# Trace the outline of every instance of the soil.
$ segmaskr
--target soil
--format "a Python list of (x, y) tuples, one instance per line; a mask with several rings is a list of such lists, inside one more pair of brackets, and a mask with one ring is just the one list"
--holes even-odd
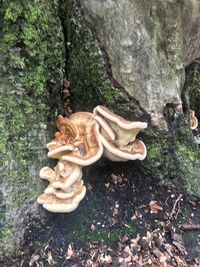
[[(84, 169), (84, 179), (87, 189), (87, 195), (74, 212), (67, 214), (54, 214), (46, 212), (47, 219), (45, 224), (38, 220), (31, 222), (31, 227), (27, 224), (21, 249), (12, 260), (8, 259), (9, 264), (0, 263), (1, 267), (11, 266), (27, 267), (31, 266), (36, 267), (56, 266), (54, 267), (106, 266), (200, 266), (200, 199), (189, 197), (179, 189), (173, 188), (160, 187), (147, 177), (142, 177), (137, 170), (137, 162), (113, 163), (104, 160), (99, 163)], [(192, 227), (196, 229), (183, 230), (184, 225)]]

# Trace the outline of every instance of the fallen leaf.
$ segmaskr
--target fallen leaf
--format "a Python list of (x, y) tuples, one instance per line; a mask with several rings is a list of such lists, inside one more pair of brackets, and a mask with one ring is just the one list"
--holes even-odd
[(99, 261), (102, 263), (106, 263), (111, 264), (112, 262), (112, 257), (111, 256), (104, 253), (102, 253), (99, 258)]
[(150, 201), (149, 205), (150, 209), (150, 213), (152, 213), (157, 214), (158, 212), (163, 210), (163, 209), (158, 203), (157, 205), (158, 202), (154, 200)]
[(72, 258), (74, 255), (74, 251), (71, 244), (69, 244), (66, 257), (67, 260)]
[(53, 265), (54, 261), (52, 256), (51, 251), (48, 251), (47, 256), (48, 254), (48, 256), (47, 260), (50, 266)]
[(31, 259), (29, 263), (29, 266), (34, 266), (32, 265), (40, 259), (40, 256), (38, 255), (33, 254), (31, 257)]

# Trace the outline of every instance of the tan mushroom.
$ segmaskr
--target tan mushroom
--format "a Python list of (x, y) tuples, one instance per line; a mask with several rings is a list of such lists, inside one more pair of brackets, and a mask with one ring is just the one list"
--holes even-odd
[(146, 157), (147, 153), (146, 147), (143, 142), (137, 139), (122, 147), (118, 147), (113, 144), (113, 143), (109, 141), (103, 136), (101, 136), (101, 141), (105, 148), (104, 151), (104, 155), (109, 159), (113, 161), (121, 161), (134, 160), (139, 159), (137, 160), (142, 160)]
[(56, 166), (52, 169), (48, 167), (45, 167), (40, 170), (40, 177), (49, 181), (49, 184), (42, 195), (39, 196), (37, 200), (39, 204), (42, 204), (44, 208), (50, 211), (55, 212), (69, 212), (75, 209), (83, 198), (85, 194), (86, 190), (83, 184), (83, 180), (81, 179), (82, 175), (82, 167), (70, 162), (60, 160)]
[(101, 156), (103, 152), (103, 147), (100, 141), (99, 130), (99, 126), (95, 119), (93, 114), (88, 112), (78, 112), (71, 115), (69, 119), (63, 118), (60, 114), (56, 122), (57, 127), (59, 131), (55, 133), (55, 138), (51, 142), (47, 144), (47, 148), (49, 149), (48, 156), (52, 158), (60, 158), (67, 161), (75, 163), (82, 166), (86, 166), (91, 164), (97, 161)]
[(70, 198), (74, 196), (78, 189), (79, 191), (80, 187), (81, 189), (83, 185), (83, 180), (81, 179), (77, 181), (66, 190), (65, 191), (59, 188), (56, 188), (51, 185), (53, 184), (49, 184), (49, 186), (45, 189), (44, 193), (48, 195), (54, 194), (57, 198), (64, 199)]
[(55, 134), (53, 140), (46, 145), (46, 146), (49, 151), (48, 156), (52, 158), (58, 158), (58, 159), (65, 153), (67, 153), (74, 150), (75, 148), (76, 147), (72, 144), (79, 138), (79, 133), (77, 128), (75, 124), (67, 118), (65, 118), (61, 115), (59, 115), (56, 121), (56, 125), (58, 130)]
[(45, 167), (40, 170), (40, 178), (48, 180), (51, 186), (52, 187), (56, 189), (60, 189), (68, 193), (68, 189), (77, 181), (81, 179), (82, 175), (82, 167), (70, 162), (64, 161), (59, 161), (57, 165), (54, 168), (54, 170), (48, 167)]
[(103, 152), (106, 157), (114, 161), (124, 161), (137, 159), (142, 160), (146, 157), (147, 152), (144, 143), (136, 138), (136, 135), (148, 125), (144, 122), (135, 122), (127, 121), (121, 117), (113, 113), (103, 106), (97, 106), (94, 110), (94, 114), (86, 112), (78, 112), (70, 116), (70, 118), (65, 118), (59, 115), (57, 119), (56, 124), (58, 130), (55, 134), (54, 138), (51, 142), (47, 144), (48, 152), (49, 157), (59, 159), (58, 164), (52, 169), (46, 166), (40, 170), (40, 177), (49, 181), (49, 184), (42, 195), (39, 196), (37, 200), (39, 204), (42, 204), (44, 208), (52, 212), (70, 212), (77, 208), (80, 201), (84, 198), (86, 191), (82, 178), (82, 166), (87, 166), (97, 161), (101, 156)]
[[(97, 121), (99, 122), (99, 118), (101, 115), (101, 120), (104, 120), (110, 127), (115, 134), (115, 140), (111, 139), (116, 146), (122, 146), (126, 145), (130, 142), (134, 141), (136, 137), (137, 134), (142, 130), (148, 127), (146, 122), (130, 121), (128, 121), (123, 118), (120, 116), (115, 114), (107, 109), (106, 107), (102, 106), (97, 106), (94, 110), (95, 120), (97, 117)], [(100, 124), (103, 130), (107, 133), (109, 132), (109, 138), (111, 134), (111, 132), (107, 130), (106, 130), (102, 122)]]
[(142, 160), (146, 157), (147, 151), (145, 146), (143, 142), (136, 139), (136, 136), (139, 132), (147, 127), (147, 123), (143, 122), (139, 122), (135, 121), (136, 122), (127, 121), (118, 115), (113, 113), (103, 106), (97, 106), (94, 111), (95, 118), (100, 125), (101, 141), (104, 147), (104, 155), (109, 159), (113, 161), (122, 161), (133, 160), (137, 159)]
[(192, 110), (190, 110), (190, 127), (193, 131), (194, 130), (198, 127), (198, 120), (196, 116), (195, 117), (195, 112)]
[(41, 203), (43, 207), (47, 210), (53, 212), (70, 212), (76, 209), (78, 206), (80, 202), (84, 197), (86, 192), (86, 190), (85, 186), (81, 186), (72, 197), (64, 199), (59, 198), (52, 194), (45, 194), (45, 193), (39, 196), (37, 200), (40, 205)]
[(99, 130), (99, 126), (95, 119), (93, 114), (88, 112), (78, 112), (71, 115), (69, 119), (75, 124), (79, 132), (79, 138), (75, 140), (76, 141), (72, 144), (77, 148), (72, 151), (73, 152), (67, 153), (61, 157), (62, 160), (66, 160), (77, 164), (82, 166), (86, 166), (91, 164), (97, 161), (101, 156), (103, 152), (103, 147), (100, 140)]

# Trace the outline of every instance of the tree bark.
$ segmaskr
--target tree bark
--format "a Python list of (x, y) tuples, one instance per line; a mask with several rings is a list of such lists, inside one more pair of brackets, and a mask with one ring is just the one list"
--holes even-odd
[(0, 56), (1, 60), (0, 69), (0, 111), (1, 115), (0, 128), (0, 226), (0, 252), (8, 253), (14, 250), (19, 243), (19, 239), (23, 236), (24, 229), (24, 225), (29, 215), (37, 217), (38, 213), (36, 202), (35, 200), (42, 190), (42, 183), (38, 177), (38, 170), (47, 163), (46, 151), (45, 146), (47, 142), (51, 137), (54, 126), (55, 115), (57, 114), (61, 106), (61, 99), (60, 95), (63, 76), (63, 71), (65, 58), (65, 54), (62, 29), (56, 7), (49, 1), (22, 1), (3, 1), (0, 5)]
[[(76, 7), (73, 6), (73, 2), (67, 1), (72, 4), (68, 16), (63, 16), (68, 44), (67, 50), (68, 54), (67, 61), (68, 75), (71, 85), (75, 110), (91, 110), (97, 104), (102, 104), (128, 119), (146, 121), (150, 126), (140, 135), (147, 147), (148, 153), (147, 158), (142, 162), (133, 163), (142, 173), (148, 175), (157, 182), (164, 184), (175, 184), (184, 188), (190, 194), (200, 194), (200, 188), (199, 183), (200, 177), (199, 151), (189, 124), (189, 81), (185, 84), (185, 66), (199, 56), (200, 37), (198, 29), (200, 25), (200, 19), (196, 12), (200, 9), (200, 3), (196, 1), (147, 1), (101, 1), (85, 0), (76, 2)], [(189, 24), (185, 28), (186, 20)]]

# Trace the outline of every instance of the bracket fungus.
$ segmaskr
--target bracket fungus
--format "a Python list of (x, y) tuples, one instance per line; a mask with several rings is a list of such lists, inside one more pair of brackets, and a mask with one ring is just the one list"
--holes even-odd
[(113, 161), (124, 161), (137, 159), (142, 160), (146, 157), (147, 151), (144, 143), (136, 138), (136, 135), (148, 125), (144, 122), (134, 122), (128, 121), (113, 113), (103, 106), (97, 106), (92, 113), (86, 112), (78, 112), (73, 114), (68, 118), (59, 115), (56, 121), (57, 130), (52, 141), (47, 144), (48, 153), (48, 157), (58, 159), (57, 165), (53, 168), (45, 167), (40, 170), (40, 178), (47, 180), (49, 183), (43, 194), (38, 197), (37, 201), (47, 210), (53, 212), (70, 212), (77, 208), (80, 202), (85, 197), (86, 191), (82, 178), (82, 167), (87, 166), (97, 161), (103, 154), (109, 159)]
[(69, 119), (64, 118), (59, 114), (56, 124), (59, 131), (56, 132), (54, 140), (47, 144), (48, 150), (49, 148), (48, 157), (52, 158), (56, 158), (69, 161), (77, 164), (82, 166), (86, 166), (91, 164), (97, 161), (101, 156), (103, 152), (103, 147), (100, 140), (99, 131), (99, 126), (95, 119), (93, 114), (88, 112), (78, 112), (71, 115)]
[(198, 120), (196, 116), (195, 117), (195, 112), (192, 110), (190, 110), (190, 127), (193, 131), (194, 130), (198, 127)]
[(147, 123), (143, 122), (133, 121), (128, 121), (117, 115), (113, 113), (103, 106), (98, 106), (93, 110), (95, 118), (100, 125), (100, 131), (101, 141), (104, 147), (104, 155), (109, 159), (113, 161), (118, 161), (137, 160), (135, 159), (143, 160), (146, 156), (147, 152), (146, 147), (142, 141), (136, 139), (136, 136), (139, 132), (147, 127)]
[(69, 212), (73, 211), (77, 207), (79, 203), (84, 197), (86, 192), (86, 188), (83, 184), (82, 175), (82, 167), (75, 164), (69, 162), (59, 161), (57, 165), (54, 168), (54, 170), (48, 167), (45, 167), (40, 170), (40, 177), (49, 181), (49, 184), (42, 195), (39, 196), (37, 200), (39, 204), (42, 204), (44, 208), (50, 211), (55, 212)]

